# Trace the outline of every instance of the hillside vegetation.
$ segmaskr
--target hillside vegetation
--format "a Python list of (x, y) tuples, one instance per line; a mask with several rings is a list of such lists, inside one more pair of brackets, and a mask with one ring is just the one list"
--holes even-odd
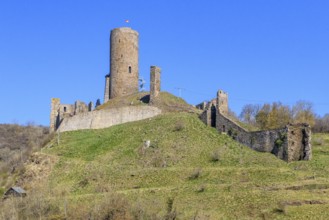
[(29, 157), (33, 152), (40, 150), (42, 146), (50, 140), (49, 133), (49, 128), (41, 126), (36, 126), (32, 124), (25, 126), (14, 124), (0, 124), (0, 194), (4, 191), (5, 187), (9, 187), (13, 182), (17, 174), (23, 171), (24, 167), (23, 164)]
[(76, 131), (63, 133), (48, 144), (26, 167), (26, 172), (18, 182), (28, 190), (28, 196), (22, 200), (8, 199), (2, 204), (3, 209), (0, 214), (3, 218), (14, 215), (18, 218), (63, 219), (329, 219), (329, 176), (329, 136), (320, 134), (314, 136), (313, 160), (287, 163), (276, 158), (273, 154), (256, 152), (235, 142), (225, 134), (219, 134), (215, 129), (205, 126), (198, 118), (198, 114), (186, 113), (168, 113), (151, 119), (114, 126), (108, 129)]

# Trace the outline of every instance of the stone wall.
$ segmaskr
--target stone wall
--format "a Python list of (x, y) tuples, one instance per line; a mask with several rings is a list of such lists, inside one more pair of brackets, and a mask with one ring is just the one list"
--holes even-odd
[(104, 103), (108, 102), (110, 98), (110, 76), (109, 74), (105, 76), (105, 84), (104, 99)]
[(155, 66), (151, 66), (150, 71), (150, 103), (153, 103), (158, 96), (160, 92), (161, 88), (161, 70), (160, 68)]
[[(217, 111), (216, 120), (216, 127), (219, 132), (226, 133), (234, 139), (242, 144), (247, 146), (257, 151), (263, 152), (267, 152), (271, 153), (275, 155), (279, 158), (288, 162), (302, 160), (310, 160), (312, 156), (311, 139), (311, 131), (310, 127), (306, 124), (291, 125), (291, 124), (279, 129), (250, 132), (249, 132), (240, 126), (232, 120), (224, 115)], [(206, 119), (209, 121), (210, 119)]]
[(60, 132), (77, 130), (90, 129), (98, 129), (110, 127), (114, 125), (122, 124), (128, 122), (136, 121), (145, 119), (153, 117), (161, 114), (161, 110), (155, 107), (149, 106), (131, 106), (127, 107), (118, 108), (102, 110), (97, 110), (90, 112), (84, 113), (70, 117), (64, 119), (60, 125), (58, 129)]
[(52, 98), (51, 101), (50, 125), (50, 131), (52, 132), (56, 131), (62, 122), (65, 118), (69, 118), (75, 115), (76, 115), (88, 112), (93, 110), (93, 105), (91, 101), (88, 106), (83, 102), (79, 101), (76, 101), (73, 105), (69, 104), (61, 104), (59, 98)]
[(223, 133), (227, 133), (229, 135), (235, 140), (245, 145), (249, 146), (250, 142), (250, 135), (247, 131), (232, 120), (222, 114), (217, 110), (216, 113), (216, 128), (219, 132)]
[(288, 125), (287, 128), (287, 141), (289, 146), (288, 151), (288, 161), (303, 160), (311, 160), (312, 158), (312, 152), (311, 139), (312, 135), (310, 126), (307, 124), (298, 124), (296, 125)]
[(217, 93), (217, 98), (216, 102), (219, 110), (222, 114), (228, 114), (228, 94), (221, 90), (220, 89)]
[(211, 126), (211, 111), (212, 110), (208, 109), (204, 111), (203, 111), (200, 116), (200, 118), (206, 125)]
[[(228, 116), (225, 112), (228, 106), (225, 102), (225, 98), (227, 102), (227, 97), (224, 96), (224, 103), (221, 103), (221, 99), (225, 93), (219, 93), (217, 95), (217, 103), (214, 103), (213, 100), (206, 104), (202, 103), (197, 107), (201, 108), (205, 108), (203, 113), (200, 115), (200, 119), (206, 124), (212, 127), (215, 120), (215, 127), (219, 132), (228, 134), (230, 136), (235, 140), (257, 151), (271, 153), (275, 155), (279, 158), (288, 162), (299, 160), (310, 160), (312, 157), (311, 134), (310, 126), (306, 124), (297, 124), (295, 125), (289, 124), (283, 128), (271, 130), (258, 131), (250, 132), (242, 127)], [(216, 114), (212, 114), (215, 108)]]
[(53, 98), (51, 99), (51, 103), (50, 120), (50, 131), (52, 132), (56, 130), (59, 124), (58, 120), (57, 122), (58, 117), (57, 117), (59, 113), (58, 112), (58, 111), (60, 107), (60, 99), (58, 98)]

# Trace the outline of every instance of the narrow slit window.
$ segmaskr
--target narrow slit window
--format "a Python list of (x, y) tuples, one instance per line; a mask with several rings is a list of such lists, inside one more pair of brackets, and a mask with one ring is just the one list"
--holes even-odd
[(132, 69), (131, 66), (129, 66), (128, 71), (130, 73), (132, 73)]
[(64, 106), (64, 112), (68, 111), (67, 110), (66, 106), (65, 108)]

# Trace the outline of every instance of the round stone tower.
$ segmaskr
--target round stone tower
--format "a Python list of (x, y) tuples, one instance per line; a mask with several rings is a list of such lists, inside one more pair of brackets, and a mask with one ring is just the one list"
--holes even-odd
[(121, 28), (116, 28), (111, 31), (110, 40), (110, 88), (109, 95), (110, 99), (117, 97), (133, 94), (138, 92), (138, 82), (139, 78), (138, 63), (138, 33), (130, 28), (126, 27)]

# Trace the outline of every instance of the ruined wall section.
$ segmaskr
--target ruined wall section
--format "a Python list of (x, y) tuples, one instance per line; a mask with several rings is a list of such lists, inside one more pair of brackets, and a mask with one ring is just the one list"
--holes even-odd
[(287, 128), (280, 128), (282, 129), (269, 130), (253, 132), (248, 133), (250, 134), (249, 138), (250, 142), (249, 147), (257, 151), (263, 152), (267, 152), (271, 153), (275, 155), (279, 158), (283, 160), (288, 161), (288, 150), (289, 146), (286, 138), (287, 132)]
[[(200, 119), (206, 124), (213, 127), (213, 122), (215, 119), (215, 127), (219, 132), (228, 134), (230, 136), (235, 140), (257, 151), (271, 153), (275, 155), (279, 158), (288, 162), (302, 160), (310, 160), (312, 157), (311, 134), (311, 130), (310, 126), (306, 124), (288, 125), (283, 128), (278, 129), (250, 132), (242, 127), (228, 116), (227, 94), (221, 91), (219, 91), (217, 95), (217, 100), (215, 104), (213, 100), (207, 103), (202, 103), (196, 106), (200, 109), (204, 109), (204, 112), (200, 115)], [(213, 108), (216, 107), (216, 115), (213, 114)]]
[(51, 104), (50, 121), (50, 132), (54, 132), (57, 129), (58, 125), (58, 111), (60, 107), (60, 99), (58, 98), (52, 98), (51, 100)]
[(228, 94), (221, 90), (220, 89), (217, 93), (217, 98), (216, 103), (217, 101), (218, 110), (223, 114), (228, 114), (229, 110), (228, 109)]
[(126, 27), (124, 28), (116, 28), (111, 31), (110, 42), (110, 95), (109, 93), (110, 99), (114, 98), (133, 94), (138, 92), (139, 67), (138, 66), (138, 33), (130, 28)]
[(65, 118), (69, 118), (79, 114), (85, 113), (93, 110), (92, 103), (87, 106), (84, 102), (78, 101), (76, 101), (73, 105), (69, 104), (61, 104), (59, 98), (52, 98), (51, 100), (51, 104), (50, 125), (50, 131), (52, 132), (56, 131), (61, 124)]
[(203, 121), (207, 126), (211, 126), (211, 110), (209, 109), (204, 111), (203, 111), (200, 116), (201, 121)]
[[(247, 146), (254, 150), (261, 152), (266, 152), (274, 154), (277, 157), (288, 162), (302, 160), (309, 160), (312, 158), (311, 131), (310, 127), (306, 124), (292, 125), (288, 125), (284, 128), (269, 130), (249, 132), (240, 126), (229, 118), (222, 114), (218, 110), (216, 118), (216, 127), (219, 132), (226, 133), (234, 139), (242, 144)], [(212, 119), (208, 119), (209, 122)]]
[(195, 107), (198, 109), (202, 110), (206, 110), (207, 102), (203, 102), (201, 103), (196, 105)]
[(105, 76), (105, 84), (104, 99), (104, 103), (108, 102), (110, 98), (110, 76), (109, 74)]
[(150, 71), (150, 101), (151, 105), (155, 101), (159, 94), (161, 89), (161, 70), (160, 68), (155, 66), (151, 66)]
[(287, 128), (287, 141), (289, 146), (288, 151), (288, 156), (287, 161), (304, 160), (311, 160), (312, 158), (312, 149), (311, 140), (312, 134), (310, 126), (307, 124), (299, 124), (295, 125), (288, 125)]
[(219, 132), (228, 134), (230, 136), (235, 140), (245, 145), (250, 146), (250, 136), (249, 132), (230, 119), (226, 116), (224, 116), (221, 112), (217, 111), (216, 118), (216, 128)]
[(145, 119), (157, 116), (157, 115), (161, 114), (161, 110), (155, 107), (151, 106), (128, 106), (130, 107), (114, 108), (115, 109), (98, 110), (77, 115), (73, 116), (74, 117), (65, 118), (58, 129), (60, 132), (77, 130), (90, 129), (98, 129), (110, 127), (116, 125)]
[(75, 115), (83, 113), (88, 112), (88, 107), (85, 103), (80, 101), (76, 101), (74, 107), (74, 115)]

